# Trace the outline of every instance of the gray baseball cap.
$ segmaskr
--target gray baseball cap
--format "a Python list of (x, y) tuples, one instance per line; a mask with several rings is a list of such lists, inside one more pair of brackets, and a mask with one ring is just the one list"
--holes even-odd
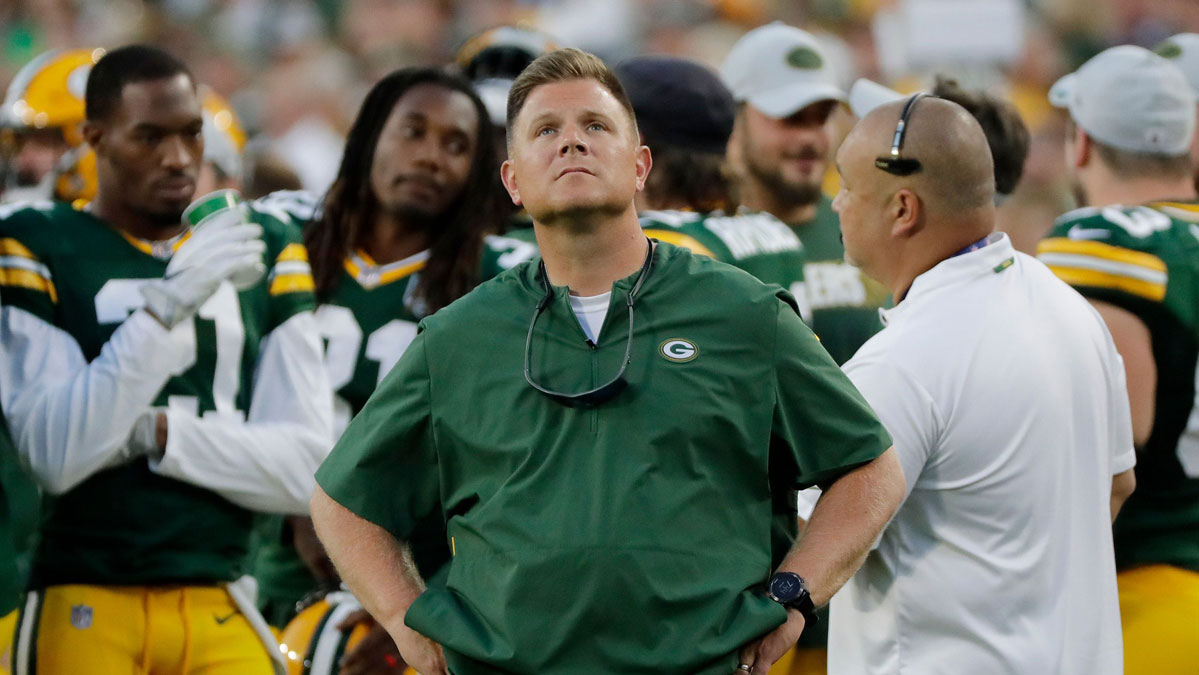
[(1171, 156), (1187, 155), (1196, 127), (1197, 103), (1195, 94), (1182, 71), (1172, 62), (1146, 49), (1130, 45), (1122, 45), (1105, 50), (1085, 63), (1075, 72), (1059, 79), (1050, 89), (1049, 100), (1056, 107), (1067, 108), (1075, 122), (1092, 137), (1103, 144), (1130, 152)]
[(738, 102), (747, 102), (769, 117), (785, 118), (814, 103), (828, 100), (845, 101), (845, 94), (836, 83), (827, 59), (815, 38), (807, 32), (780, 22), (775, 22), (747, 32), (732, 48), (720, 69), (721, 78)]
[(892, 102), (904, 99), (904, 95), (897, 91), (866, 78), (859, 78), (852, 85), (848, 94), (848, 103), (851, 110), (857, 118), (863, 118), (876, 108)]
[(1176, 64), (1183, 72), (1194, 91), (1199, 95), (1199, 34), (1193, 33), (1183, 33), (1172, 36), (1154, 47), (1154, 52)]

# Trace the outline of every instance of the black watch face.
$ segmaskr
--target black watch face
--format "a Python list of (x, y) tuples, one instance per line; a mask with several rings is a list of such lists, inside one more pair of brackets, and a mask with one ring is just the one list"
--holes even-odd
[(798, 576), (793, 574), (782, 573), (774, 576), (771, 580), (769, 587), (770, 594), (780, 602), (785, 604), (795, 601), (799, 596), (803, 588), (802, 582)]

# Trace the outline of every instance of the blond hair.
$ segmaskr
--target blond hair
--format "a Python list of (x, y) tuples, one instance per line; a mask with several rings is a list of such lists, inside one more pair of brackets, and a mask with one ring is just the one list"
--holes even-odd
[(576, 48), (565, 48), (551, 51), (538, 57), (521, 72), (511, 87), (508, 100), (506, 122), (510, 140), (514, 124), (532, 91), (540, 86), (560, 82), (585, 79), (595, 80), (612, 94), (627, 112), (632, 129), (636, 131), (635, 115), (632, 104), (615, 74), (599, 57)]

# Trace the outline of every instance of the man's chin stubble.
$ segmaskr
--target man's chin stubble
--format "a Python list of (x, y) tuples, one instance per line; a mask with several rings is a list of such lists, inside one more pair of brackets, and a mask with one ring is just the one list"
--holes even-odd
[(539, 211), (528, 210), (534, 221), (549, 227), (569, 227), (579, 229), (589, 229), (623, 213), (628, 207), (627, 203), (613, 203), (575, 206)]

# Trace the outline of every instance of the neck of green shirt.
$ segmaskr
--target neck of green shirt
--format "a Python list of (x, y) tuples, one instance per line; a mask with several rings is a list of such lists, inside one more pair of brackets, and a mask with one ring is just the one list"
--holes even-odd
[(602, 222), (578, 226), (563, 222), (547, 225), (534, 221), (534, 228), (541, 254), (552, 286), (569, 286), (573, 295), (587, 297), (609, 292), (614, 282), (632, 275), (641, 267), (646, 255), (646, 241), (635, 212), (631, 207), (619, 216)]

